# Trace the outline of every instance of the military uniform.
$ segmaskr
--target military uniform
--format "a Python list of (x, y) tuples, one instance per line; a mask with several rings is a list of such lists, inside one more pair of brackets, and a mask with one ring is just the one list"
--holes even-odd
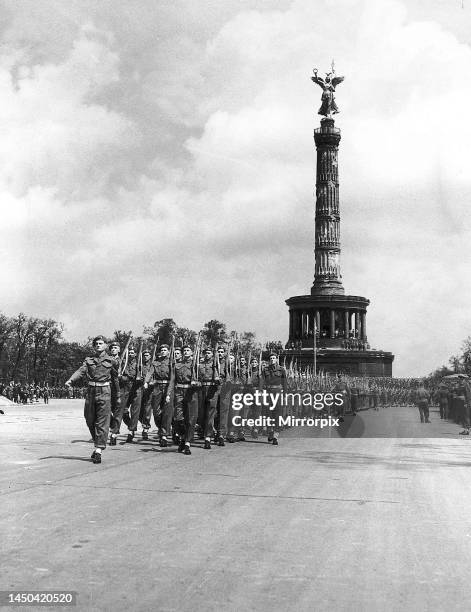
[[(180, 436), (180, 442), (179, 451), (183, 452), (185, 445), (189, 447), (194, 435), (195, 426), (198, 414), (198, 387), (194, 385), (193, 374), (193, 363), (191, 357), (183, 360), (175, 365), (175, 413), (176, 429)], [(186, 455), (191, 453), (185, 449)]]
[(130, 409), (129, 418), (124, 420), (128, 426), (129, 433), (128, 436), (128, 441), (131, 441), (137, 429), (141, 406), (142, 396), (142, 389), (143, 381), (139, 371), (138, 362), (137, 357), (129, 358), (126, 367), (121, 377), (122, 397), (125, 409)]
[(84, 416), (96, 448), (105, 449), (107, 441), (110, 422), (111, 406), (111, 390), (113, 386), (119, 397), (118, 373), (115, 360), (103, 351), (99, 356), (87, 357), (80, 368), (70, 377), (69, 381), (73, 382), (86, 377), (88, 382), (88, 389), (84, 409)]
[(167, 445), (167, 437), (171, 432), (171, 428), (174, 406), (173, 407), (174, 389), (174, 375), (169, 356), (165, 357), (159, 357), (153, 362), (151, 367), (144, 380), (150, 387), (152, 395), (152, 409), (154, 421), (157, 428), (162, 447)]
[(214, 422), (220, 393), (221, 381), (217, 372), (217, 368), (212, 356), (199, 364), (199, 374), (198, 378), (201, 383), (201, 388), (199, 391), (199, 416), (205, 442), (205, 448), (210, 449), (210, 440), (214, 433)]
[[(286, 392), (286, 372), (284, 368), (278, 364), (270, 364), (263, 369), (263, 387), (270, 393)], [(273, 411), (267, 408), (266, 412), (266, 416), (275, 420), (275, 425), (268, 428), (268, 441), (277, 444), (280, 430), (279, 418), (282, 414), (282, 406), (280, 406), (280, 402), (278, 402)]]
[[(232, 392), (233, 374), (225, 359), (223, 363), (220, 364), (220, 369), (221, 385), (218, 403), (217, 439), (219, 445), (223, 445), (224, 439), (226, 438), (228, 429), (228, 422), (230, 411), (230, 405)], [(235, 441), (232, 437), (228, 440)]]
[(419, 410), (420, 421), (423, 423), (430, 423), (429, 416), (429, 405), (430, 395), (426, 389), (422, 386), (417, 389), (415, 396), (415, 402)]
[[(147, 387), (143, 387), (142, 392), (141, 406), (140, 410), (139, 419), (143, 427), (142, 437), (144, 440), (148, 440), (148, 431), (151, 426), (152, 404), (152, 388)], [(145, 381), (152, 369), (151, 359), (149, 358), (148, 362), (143, 361), (142, 366), (142, 379)]]

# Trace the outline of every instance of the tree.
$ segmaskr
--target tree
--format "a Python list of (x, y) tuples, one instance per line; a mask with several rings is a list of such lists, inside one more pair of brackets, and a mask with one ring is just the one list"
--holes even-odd
[(202, 332), (203, 341), (207, 344), (205, 345), (214, 346), (218, 343), (225, 342), (227, 338), (226, 328), (225, 324), (217, 320), (211, 320), (204, 324)]
[[(38, 323), (39, 319), (28, 317), (23, 313), (21, 313), (13, 320), (14, 330), (14, 336), (16, 357), (10, 373), (10, 378), (15, 380), (19, 374), (22, 363), (30, 344), (31, 344), (33, 332)], [(26, 378), (28, 373), (26, 372)]]
[(170, 345), (172, 341), (172, 337), (176, 334), (177, 326), (175, 322), (172, 318), (165, 318), (154, 323), (153, 327), (149, 326), (145, 326), (142, 333), (149, 338), (153, 344), (158, 343), (159, 345), (164, 344)]

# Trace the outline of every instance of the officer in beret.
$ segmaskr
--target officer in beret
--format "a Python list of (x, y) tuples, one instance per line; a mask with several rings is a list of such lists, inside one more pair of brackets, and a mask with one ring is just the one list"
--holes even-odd
[(94, 464), (101, 464), (102, 452), (106, 447), (109, 429), (111, 410), (111, 388), (114, 387), (117, 398), (120, 394), (119, 388), (117, 364), (115, 359), (106, 353), (106, 346), (104, 337), (100, 335), (93, 339), (94, 355), (86, 358), (82, 365), (65, 383), (67, 387), (71, 389), (72, 383), (82, 378), (86, 378), (88, 385), (84, 409), (84, 416), (95, 445), (95, 449), (91, 457)]

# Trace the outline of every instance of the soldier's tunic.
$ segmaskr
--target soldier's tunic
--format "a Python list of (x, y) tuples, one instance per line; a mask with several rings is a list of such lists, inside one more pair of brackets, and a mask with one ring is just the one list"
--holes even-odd
[(170, 435), (174, 406), (174, 374), (169, 357), (158, 357), (152, 364), (152, 366), (145, 379), (148, 384), (152, 386), (152, 410), (155, 424), (158, 430), (160, 437)]
[(193, 437), (198, 413), (198, 387), (191, 384), (193, 377), (192, 359), (191, 358), (175, 364), (175, 417), (177, 432), (182, 436), (185, 442), (191, 442)]
[[(146, 388), (142, 388), (142, 395), (140, 412), (139, 419), (142, 425), (144, 431), (149, 430), (151, 426), (152, 404), (152, 387), (148, 387)], [(148, 363), (143, 362), (142, 367), (142, 377), (145, 382), (152, 369), (152, 364), (150, 359)]]
[(212, 438), (214, 431), (214, 421), (217, 409), (217, 406), (220, 393), (221, 381), (218, 375), (216, 366), (212, 358), (199, 364), (199, 380), (201, 383), (201, 388), (199, 391), (199, 417), (201, 420), (201, 426), (203, 430), (203, 434), (205, 438)]
[(137, 358), (130, 359), (121, 377), (122, 392), (124, 407), (130, 410), (129, 422), (127, 424), (130, 432), (135, 432), (137, 429), (141, 406), (143, 381), (139, 371)]
[[(278, 364), (274, 365), (270, 364), (263, 369), (263, 387), (270, 393), (277, 393), (286, 392), (286, 372), (284, 368)], [(267, 416), (275, 420), (274, 426), (268, 428), (268, 435), (270, 439), (273, 435), (274, 431), (277, 437), (281, 428), (279, 422), (279, 418), (282, 414), (282, 407), (279, 400), (277, 404), (273, 410), (268, 409), (266, 413)]]
[(80, 368), (70, 377), (71, 383), (82, 378), (87, 378), (88, 388), (85, 401), (84, 412), (85, 419), (96, 448), (105, 449), (109, 430), (111, 410), (111, 387), (113, 386), (119, 398), (118, 373), (115, 360), (104, 351), (100, 356), (87, 357)]

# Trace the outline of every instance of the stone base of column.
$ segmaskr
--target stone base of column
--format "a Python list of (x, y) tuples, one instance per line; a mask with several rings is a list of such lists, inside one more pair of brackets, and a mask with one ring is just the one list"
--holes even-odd
[(311, 289), (311, 296), (332, 295), (345, 295), (345, 291), (341, 282), (336, 280), (328, 281), (319, 281), (315, 280), (313, 285)]

